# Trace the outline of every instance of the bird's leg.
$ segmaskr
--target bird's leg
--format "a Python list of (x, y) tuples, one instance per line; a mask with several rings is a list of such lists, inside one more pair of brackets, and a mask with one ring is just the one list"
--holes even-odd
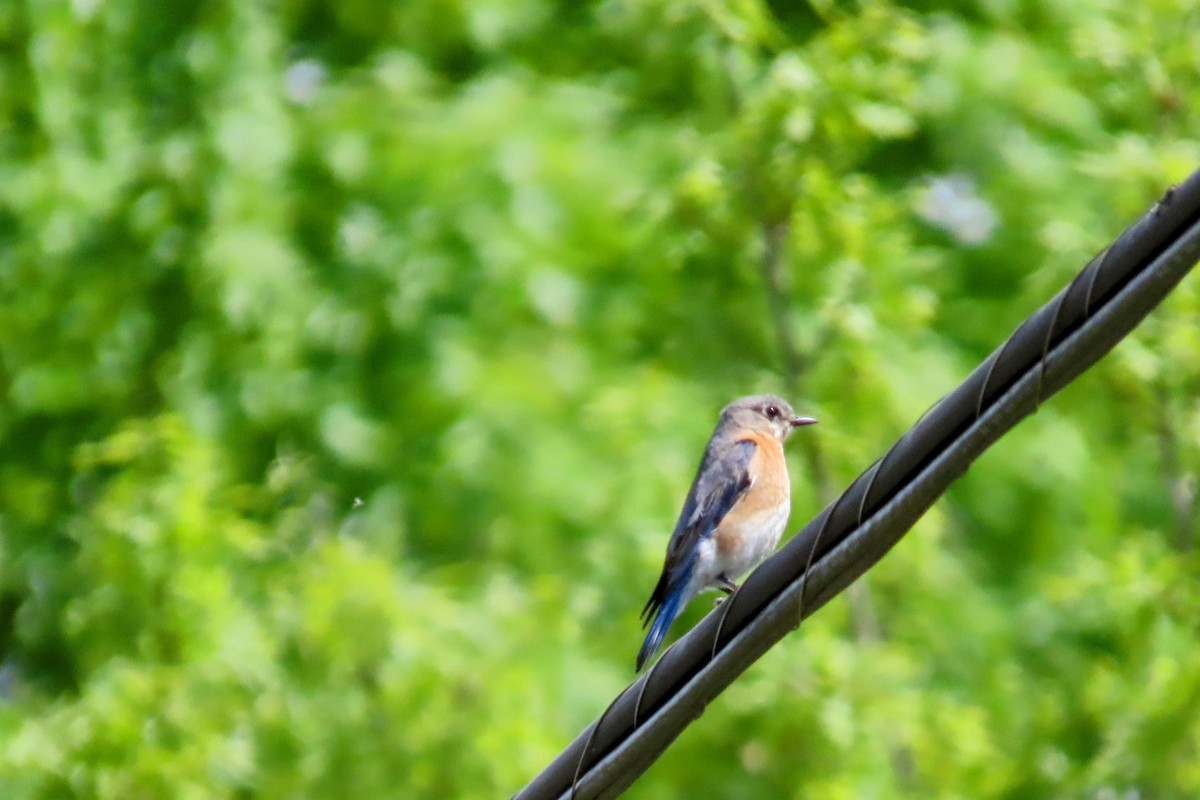
[[(732, 595), (739, 588), (737, 584), (722, 573), (716, 576), (715, 579), (719, 584), (718, 589), (728, 595)], [(720, 605), (727, 598), (721, 597), (717, 597), (714, 606)]]

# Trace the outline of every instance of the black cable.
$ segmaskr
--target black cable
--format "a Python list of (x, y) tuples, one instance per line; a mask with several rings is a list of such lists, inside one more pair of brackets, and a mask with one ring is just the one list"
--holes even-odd
[(744, 581), (743, 586), (676, 643), (648, 672), (628, 687), (560, 755), (515, 796), (519, 800), (614, 797), (628, 787), (704, 709), (707, 704), (768, 649), (877, 562), (987, 447), (1108, 351), (1150, 312), (1200, 259), (1200, 174), (1199, 170), (1170, 191), (1102, 253), (1092, 260), (1065, 289), (1032, 315), (956, 389), (936, 404), (878, 461), (855, 480), (848, 489)]

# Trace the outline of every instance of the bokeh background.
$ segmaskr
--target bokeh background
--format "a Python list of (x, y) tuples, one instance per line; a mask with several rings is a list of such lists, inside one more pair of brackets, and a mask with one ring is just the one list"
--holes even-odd
[[(6, 0), (0, 7), (0, 791), (2, 799), (507, 797), (542, 767), (630, 681), (642, 607), (717, 409), (742, 393), (778, 391), (823, 421), (791, 444), (795, 531), (1174, 181), (1200, 166), (1200, 7), (1191, 0), (992, 0), (903, 3), (741, 0), (313, 0), (197, 2), (178, 0)], [(993, 448), (875, 571), (752, 667), (628, 793), (635, 798), (1192, 798), (1200, 796), (1200, 605), (1196, 489), (1200, 455), (1200, 283), (1193, 276), (1127, 342)], [(677, 628), (687, 628), (711, 607), (700, 600)]]

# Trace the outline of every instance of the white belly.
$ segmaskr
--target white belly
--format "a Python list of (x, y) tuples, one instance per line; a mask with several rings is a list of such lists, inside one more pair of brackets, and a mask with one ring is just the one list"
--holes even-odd
[(737, 531), (737, 546), (723, 551), (716, 546), (715, 539), (709, 538), (700, 544), (697, 567), (692, 581), (696, 591), (719, 588), (723, 583), (715, 579), (721, 574), (730, 580), (737, 581), (746, 573), (766, 559), (775, 550), (790, 514), (790, 503), (785, 502), (779, 506), (743, 519)]

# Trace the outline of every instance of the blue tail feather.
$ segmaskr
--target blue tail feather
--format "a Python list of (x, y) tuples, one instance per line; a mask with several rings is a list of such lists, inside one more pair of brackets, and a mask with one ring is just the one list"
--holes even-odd
[(658, 610), (644, 642), (638, 653), (636, 663), (636, 670), (640, 671), (644, 665), (660, 647), (674, 621), (686, 604), (687, 599), (685, 595), (689, 581), (685, 580), (678, 583), (668, 594), (662, 605)]

